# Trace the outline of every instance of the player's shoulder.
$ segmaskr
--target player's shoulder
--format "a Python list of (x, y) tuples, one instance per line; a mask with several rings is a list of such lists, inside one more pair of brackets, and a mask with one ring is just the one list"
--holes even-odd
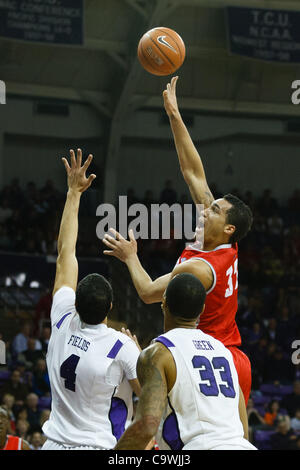
[(155, 365), (160, 362), (164, 362), (170, 355), (167, 344), (168, 343), (159, 341), (159, 338), (162, 338), (162, 335), (154, 340), (149, 346), (142, 350), (139, 356), (139, 364), (145, 366), (151, 366)]
[(108, 327), (107, 330), (108, 333), (111, 337), (116, 339), (117, 340), (118, 340), (124, 344), (128, 342), (130, 342), (134, 343), (134, 341), (128, 336), (120, 331), (115, 329), (116, 328)]
[(113, 354), (116, 359), (121, 358), (125, 360), (133, 355), (136, 359), (140, 352), (136, 344), (130, 337), (123, 333), (110, 327), (106, 330), (111, 339), (112, 347)]

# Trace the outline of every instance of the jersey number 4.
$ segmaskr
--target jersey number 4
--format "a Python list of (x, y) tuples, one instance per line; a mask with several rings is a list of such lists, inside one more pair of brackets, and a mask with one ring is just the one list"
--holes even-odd
[(72, 354), (61, 364), (60, 371), (60, 376), (65, 379), (65, 388), (74, 392), (75, 392), (76, 373), (75, 373), (80, 357), (74, 354)]
[[(226, 275), (228, 276), (228, 286), (225, 293), (225, 298), (229, 297), (234, 293), (232, 292), (238, 288), (238, 259), (236, 259), (233, 265), (226, 271)], [(233, 276), (235, 276), (235, 286), (233, 289)]]
[[(214, 357), (211, 362), (204, 356), (194, 356), (192, 360), (193, 367), (199, 369), (199, 372), (201, 380), (206, 383), (199, 383), (200, 391), (206, 396), (219, 396), (219, 391), (226, 397), (235, 398), (236, 394), (235, 392), (229, 363), (225, 357)], [(218, 371), (221, 379), (224, 383), (218, 386), (215, 374), (215, 371)]]

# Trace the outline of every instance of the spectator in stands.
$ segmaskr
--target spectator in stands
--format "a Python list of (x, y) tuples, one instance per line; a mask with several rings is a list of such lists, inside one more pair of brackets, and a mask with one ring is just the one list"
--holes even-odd
[(280, 404), (278, 400), (273, 399), (270, 402), (267, 406), (267, 408), (266, 412), (264, 416), (264, 422), (269, 426), (273, 427), (278, 419), (282, 416), (279, 414)]
[(281, 402), (281, 406), (286, 409), (288, 413), (291, 418), (295, 417), (296, 412), (300, 407), (300, 380), (298, 380), (293, 383), (293, 390), (292, 394), (287, 395), (283, 398)]
[(295, 413), (295, 415), (291, 420), (291, 427), (294, 431), (299, 432), (300, 432), (300, 408), (298, 408)]
[(40, 420), (41, 414), (39, 409), (38, 408), (38, 404), (39, 396), (34, 393), (30, 393), (26, 398), (26, 405), (28, 416), (28, 421), (30, 425), (30, 432), (39, 431), (40, 431)]
[(252, 444), (253, 442), (253, 434), (256, 429), (260, 429), (265, 427), (265, 422), (263, 416), (261, 416), (260, 412), (254, 407), (254, 403), (252, 398), (250, 397), (247, 404), (246, 411), (247, 409), (248, 423), (249, 440)]
[(22, 326), (21, 327), (21, 331), (13, 338), (11, 348), (12, 346), (12, 353), (15, 357), (27, 349), (27, 342), (31, 332), (31, 324), (28, 322), (24, 322)]
[(159, 201), (160, 204), (165, 203), (169, 205), (171, 205), (177, 202), (177, 192), (174, 190), (172, 181), (171, 180), (167, 180), (165, 183), (165, 187), (161, 192), (160, 196)]
[(23, 406), (26, 398), (29, 392), (29, 388), (27, 384), (22, 383), (20, 373), (18, 370), (13, 370), (8, 381), (1, 386), (0, 392), (1, 400), (3, 395), (9, 393), (15, 397), (15, 406), (19, 408)]
[(289, 421), (284, 418), (280, 418), (278, 422), (275, 433), (271, 437), (271, 446), (272, 450), (292, 450), (295, 443), (297, 441), (297, 437), (294, 431), (290, 427)]
[(37, 431), (34, 431), (29, 437), (29, 443), (31, 450), (41, 450), (41, 448), (44, 442), (43, 437), (41, 433)]
[(48, 409), (45, 409), (41, 411), (40, 422), (40, 428), (42, 429), (44, 423), (48, 420), (50, 416), (50, 411), (52, 410)]
[(13, 364), (15, 365), (14, 369), (20, 372), (20, 382), (27, 385), (29, 389), (31, 388), (32, 384), (32, 373), (31, 371), (26, 369), (26, 361), (24, 360), (18, 360)]
[(42, 294), (36, 306), (35, 312), (34, 327), (34, 331), (36, 335), (40, 335), (41, 327), (43, 320), (48, 320), (50, 323), (50, 314), (52, 303), (52, 293), (50, 287), (47, 287), (43, 293)]
[[(35, 338), (28, 338), (27, 345), (27, 349), (20, 354), (18, 356), (18, 360), (25, 361), (27, 369), (32, 369), (34, 365), (37, 360), (45, 357), (45, 353), (42, 350), (42, 349), (40, 341)], [(37, 349), (37, 343), (41, 346)]]
[(50, 386), (49, 378), (45, 359), (38, 359), (34, 365), (32, 383), (32, 391), (40, 397), (43, 396), (49, 396), (51, 391)]
[(16, 422), (14, 410), (15, 399), (13, 395), (8, 393), (5, 393), (3, 397), (1, 403), (1, 407), (5, 409), (7, 411), (9, 418), (9, 423), (10, 429), (13, 435), (15, 432), (15, 424)]
[(266, 334), (269, 340), (275, 342), (275, 344), (278, 336), (277, 321), (275, 317), (273, 317), (269, 319), (268, 324), (266, 328)]
[(271, 189), (268, 188), (263, 191), (263, 193), (261, 197), (258, 201), (258, 205), (260, 214), (267, 218), (276, 211), (278, 210), (278, 204), (277, 200), (273, 197)]
[(275, 345), (275, 350), (271, 356), (266, 363), (263, 374), (263, 382), (268, 383), (276, 383), (287, 384), (292, 381), (293, 373), (293, 365), (291, 361), (289, 356), (284, 355), (283, 351), (279, 346)]
[(44, 326), (42, 329), (41, 338), (40, 336), (39, 340), (41, 344), (43, 353), (46, 354), (47, 352), (49, 342), (51, 334), (51, 330), (50, 326)]
[(19, 438), (20, 437), (25, 440), (28, 440), (28, 434), (30, 426), (29, 422), (28, 421), (23, 419), (19, 419), (16, 423), (16, 434)]
[(16, 421), (20, 419), (27, 421), (28, 419), (28, 414), (27, 409), (28, 408), (24, 407), (22, 408), (18, 411), (17, 411), (15, 415)]

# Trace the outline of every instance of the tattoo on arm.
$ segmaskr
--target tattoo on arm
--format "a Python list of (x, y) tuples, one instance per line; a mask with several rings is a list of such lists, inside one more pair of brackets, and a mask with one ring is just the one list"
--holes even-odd
[(125, 432), (120, 439), (115, 449), (117, 450), (134, 449), (138, 450), (145, 448), (151, 438), (155, 435), (165, 408), (167, 400), (167, 385), (163, 370), (159, 363), (162, 357), (162, 352), (157, 348), (150, 347), (142, 352), (139, 358), (137, 366), (137, 373), (142, 389), (137, 408), (135, 418), (133, 423)]

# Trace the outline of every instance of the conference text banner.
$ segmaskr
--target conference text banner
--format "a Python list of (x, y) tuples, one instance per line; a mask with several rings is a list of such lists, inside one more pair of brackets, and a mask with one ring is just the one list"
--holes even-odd
[(84, 13), (83, 4), (83, 0), (0, 0), (0, 36), (19, 40), (53, 44), (83, 45), (83, 17)]
[(268, 9), (235, 7), (227, 7), (227, 20), (228, 42), (230, 53), (262, 60), (287, 63), (300, 63), (300, 11), (295, 11)]

